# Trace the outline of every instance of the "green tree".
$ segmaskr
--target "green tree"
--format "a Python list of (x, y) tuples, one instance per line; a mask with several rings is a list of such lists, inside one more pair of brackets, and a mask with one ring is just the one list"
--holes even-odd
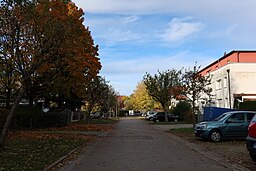
[(115, 111), (115, 110), (117, 103), (117, 94), (112, 86), (111, 86), (107, 84), (106, 86), (107, 86), (106, 90), (101, 93), (101, 97), (99, 99), (99, 104), (101, 108), (101, 111), (105, 113), (107, 112), (109, 113), (111, 111)]
[(211, 96), (211, 89), (209, 86), (211, 83), (211, 75), (203, 76), (199, 73), (200, 69), (200, 66), (195, 65), (192, 70), (188, 69), (189, 70), (185, 70), (185, 72), (183, 76), (183, 84), (185, 92), (183, 93), (190, 99), (192, 106), (192, 118), (193, 126), (195, 126), (195, 121), (196, 105), (196, 101), (204, 94), (208, 94), (206, 95)]
[(178, 115), (181, 120), (185, 120), (191, 122), (191, 104), (187, 101), (182, 101), (184, 100), (180, 101), (179, 101), (172, 111), (172, 114), (177, 115)]
[[(143, 81), (146, 87), (148, 94), (156, 101), (160, 103), (165, 112), (166, 113), (167, 113), (168, 107), (172, 98), (174, 98), (178, 93), (179, 88), (181, 85), (181, 71), (178, 71), (174, 69), (165, 71), (162, 72), (158, 71), (158, 73), (154, 75), (146, 74), (143, 79)], [(167, 121), (167, 115), (165, 115), (165, 121)]]
[(106, 79), (100, 76), (98, 76), (91, 80), (90, 84), (88, 84), (85, 88), (85, 96), (84, 96), (86, 103), (87, 115), (87, 119), (88, 119), (94, 107), (95, 107), (100, 104), (101, 99), (103, 95), (103, 94), (107, 93), (109, 89), (108, 82), (108, 81), (104, 80)]

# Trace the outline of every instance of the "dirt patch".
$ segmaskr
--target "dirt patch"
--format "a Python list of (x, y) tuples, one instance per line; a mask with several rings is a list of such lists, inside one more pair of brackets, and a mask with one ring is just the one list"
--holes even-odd
[(246, 148), (246, 145), (245, 140), (224, 140), (220, 142), (216, 143), (201, 139), (202, 138), (197, 138), (193, 133), (185, 132), (178, 132), (174, 130), (171, 130), (167, 132), (174, 135), (175, 135), (181, 138), (181, 139), (194, 144), (198, 147), (202, 149), (203, 151), (211, 153), (215, 156), (219, 157), (220, 160), (224, 160), (232, 165), (241, 166), (250, 170), (255, 170), (256, 166), (256, 164), (251, 160), (248, 152)]

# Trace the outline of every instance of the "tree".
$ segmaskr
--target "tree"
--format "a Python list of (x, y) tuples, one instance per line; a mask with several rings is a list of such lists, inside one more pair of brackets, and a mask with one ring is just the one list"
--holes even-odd
[(108, 113), (111, 111), (114, 111), (116, 107), (117, 101), (117, 94), (114, 89), (111, 85), (106, 84), (106, 89), (101, 93), (98, 101), (98, 105), (100, 108), (101, 112), (105, 113), (109, 112)]
[(206, 76), (202, 76), (199, 72), (200, 70), (200, 66), (195, 65), (193, 68), (193, 70), (187, 69), (189, 70), (185, 70), (183, 77), (184, 94), (185, 95), (189, 98), (192, 104), (192, 118), (193, 126), (195, 126), (195, 119), (196, 105), (196, 101), (205, 93), (210, 96), (212, 90), (211, 89), (209, 86), (211, 83), (211, 79), (210, 75)]
[(89, 118), (90, 114), (95, 106), (100, 103), (100, 101), (102, 97), (105, 92), (108, 92), (109, 88), (107, 84), (108, 82), (102, 77), (98, 76), (91, 80), (90, 84), (87, 85), (85, 89), (86, 89), (84, 98), (85, 98), (87, 109), (87, 118)]
[[(174, 69), (165, 71), (162, 72), (158, 71), (158, 74), (156, 74), (152, 76), (149, 74), (148, 73), (144, 76), (143, 81), (146, 87), (148, 94), (156, 101), (160, 103), (165, 112), (166, 113), (167, 113), (168, 107), (169, 104), (171, 99), (175, 97), (178, 93), (179, 88), (181, 85), (181, 71), (177, 71)], [(167, 116), (167, 114), (165, 114), (165, 121), (168, 121)]]
[(92, 38), (88, 28), (85, 28), (83, 24), (83, 11), (79, 9), (72, 3), (66, 1), (65, 3), (61, 0), (40, 0), (36, 1), (16, 0), (2, 0), (0, 8), (0, 40), (1, 42), (0, 65), (12, 62), (10, 73), (11, 78), (6, 78), (7, 69), (1, 71), (1, 83), (5, 83), (8, 79), (15, 83), (17, 90), (17, 94), (14, 99), (15, 99), (8, 115), (1, 134), (0, 141), (0, 148), (3, 149), (8, 130), (16, 108), (23, 95), (32, 96), (38, 89), (43, 87), (48, 90), (61, 90), (53, 87), (66, 87), (62, 91), (70, 92), (73, 87), (78, 92), (79, 88), (74, 86), (75, 83), (82, 86), (87, 80), (87, 83), (98, 74), (101, 67), (98, 56), (98, 46), (94, 46)]
[(158, 102), (154, 101), (152, 97), (148, 94), (146, 87), (143, 81), (139, 83), (138, 84), (132, 95), (130, 96), (129, 101), (125, 103), (128, 105), (130, 101), (131, 105), (133, 106), (129, 108), (131, 109), (143, 111), (151, 110), (155, 108), (159, 108), (160, 104)]
[(174, 108), (173, 107), (172, 114), (174, 115), (178, 115), (179, 117), (179, 119), (184, 120), (191, 122), (192, 118), (191, 117), (191, 103), (187, 101), (181, 100), (181, 102), (180, 100)]

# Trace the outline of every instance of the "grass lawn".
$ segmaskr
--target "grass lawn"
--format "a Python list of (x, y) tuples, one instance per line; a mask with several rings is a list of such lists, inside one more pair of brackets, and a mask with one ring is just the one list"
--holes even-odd
[(186, 124), (188, 123), (183, 121), (179, 121), (175, 122), (174, 121), (170, 122), (153, 122), (149, 124), (158, 125), (167, 125), (180, 124)]
[(6, 147), (5, 151), (0, 153), (0, 164), (1, 162), (0, 170), (15, 170), (19, 171), (23, 170), (30, 171), (28, 170), (38, 171), (42, 170), (49, 165), (63, 156), (68, 154), (69, 152), (85, 143), (85, 142), (77, 140), (78, 141), (61, 139), (57, 140), (38, 140), (19, 139), (15, 140), (9, 141)]
[[(55, 128), (42, 129), (38, 130), (26, 130), (13, 132), (9, 132), (7, 141), (6, 146), (4, 151), (0, 152), (0, 170), (31, 171), (40, 171), (42, 170), (62, 157), (70, 153), (72, 150), (77, 149), (74, 153), (77, 155), (81, 152), (84, 146), (97, 138), (96, 136), (76, 133), (76, 131), (80, 132), (93, 131), (110, 131), (113, 124), (108, 123), (116, 123), (113, 121), (102, 120), (96, 122), (101, 124), (74, 123), (69, 125), (65, 127)], [(58, 133), (62, 131), (65, 133)]]
[(113, 124), (117, 122), (118, 122), (118, 118), (112, 118), (108, 119), (104, 118), (102, 119), (91, 119), (90, 118), (89, 123), (94, 124)]

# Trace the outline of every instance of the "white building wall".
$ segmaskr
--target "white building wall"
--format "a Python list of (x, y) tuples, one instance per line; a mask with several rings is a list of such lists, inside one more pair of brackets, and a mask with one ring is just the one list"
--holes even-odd
[[(210, 87), (211, 87), (213, 91), (212, 92), (213, 98), (212, 96), (213, 105), (217, 107), (229, 108), (230, 106), (230, 101), (228, 100), (231, 100), (231, 108), (233, 108), (234, 102), (234, 94), (256, 94), (256, 63), (231, 63), (219, 69), (208, 74), (212, 75), (212, 79)], [(229, 99), (229, 82), (227, 69), (228, 70), (230, 71), (229, 76), (230, 74), (230, 95), (231, 99)], [(252, 96), (251, 98), (255, 98), (256, 100), (256, 96)]]

